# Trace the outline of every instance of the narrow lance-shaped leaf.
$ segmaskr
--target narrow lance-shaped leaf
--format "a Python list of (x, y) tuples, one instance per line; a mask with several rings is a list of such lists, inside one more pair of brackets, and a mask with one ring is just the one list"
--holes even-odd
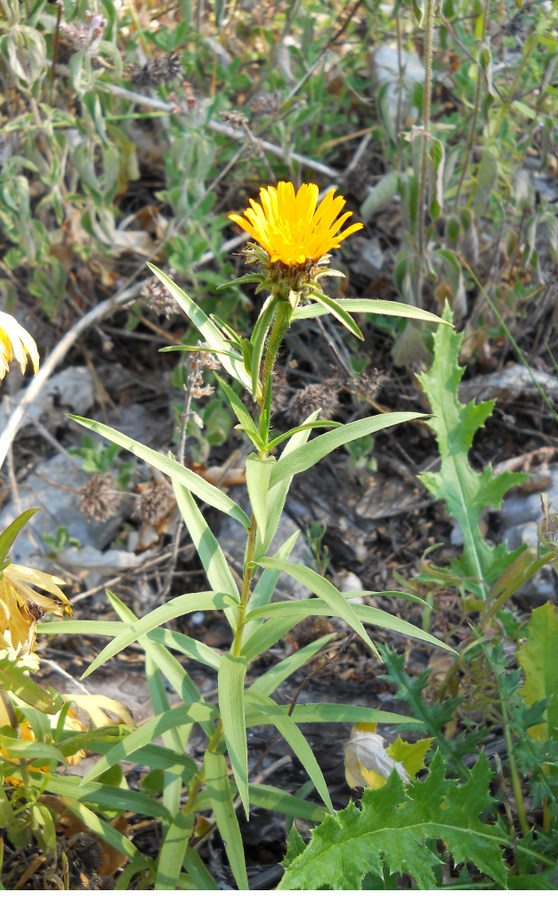
[(227, 766), (223, 754), (207, 750), (204, 759), (204, 764), (206, 783), (217, 825), (226, 849), (228, 859), (239, 890), (249, 890), (242, 838), (233, 802), (232, 786), (227, 773)]
[[(412, 638), (434, 645), (451, 653), (457, 653), (452, 648), (419, 627), (382, 610), (361, 604), (350, 604), (355, 613), (362, 622), (384, 629), (388, 629)], [(267, 606), (263, 606), (249, 613), (247, 617), (249, 621), (257, 617), (281, 618), (289, 619), (294, 625), (309, 615), (339, 615), (324, 599), (313, 597), (300, 601), (277, 601)], [(382, 597), (382, 592), (370, 592), (374, 595)], [(350, 597), (343, 595), (346, 601), (350, 603)], [(266, 622), (262, 629), (270, 623)], [(387, 596), (393, 593), (386, 592)]]
[[(231, 345), (214, 322), (204, 313), (199, 306), (162, 271), (153, 265), (148, 263), (149, 267), (169, 291), (187, 316), (204, 337), (210, 347), (228, 354), (232, 351)], [(223, 354), (218, 357), (229, 375), (241, 382), (247, 389), (251, 390), (251, 380), (247, 373), (240, 355), (236, 357)]]
[(98, 777), (113, 765), (130, 756), (133, 752), (146, 746), (169, 730), (189, 722), (196, 723), (210, 722), (217, 717), (218, 712), (216, 707), (204, 702), (187, 705), (181, 705), (150, 719), (109, 749), (105, 754), (79, 782), (84, 785)]
[(246, 693), (247, 714), (252, 716), (255, 711), (259, 711), (262, 718), (267, 723), (274, 725), (296, 754), (299, 760), (304, 767), (326, 807), (333, 813), (333, 808), (324, 777), (314, 754), (309, 744), (292, 717), (288, 715), (288, 710), (283, 709), (270, 698), (249, 689)]
[(273, 558), (265, 557), (257, 560), (257, 564), (264, 568), (277, 569), (290, 575), (310, 590), (319, 595), (331, 608), (335, 614), (343, 618), (357, 633), (371, 650), (378, 655), (373, 643), (369, 638), (356, 613), (354, 606), (350, 605), (341, 592), (322, 576), (307, 567), (300, 564), (287, 563)]
[(248, 530), (250, 523), (246, 513), (223, 492), (189, 469), (183, 466), (175, 460), (160, 453), (110, 427), (79, 416), (69, 416), (80, 424), (137, 456), (143, 460), (179, 483), (185, 485), (191, 492), (209, 505), (225, 513), (238, 521)]
[(0, 535), (0, 567), (6, 558), (14, 541), (21, 530), (29, 520), (39, 509), (34, 508), (25, 511), (12, 521)]
[(273, 470), (270, 482), (272, 487), (285, 478), (290, 478), (310, 468), (332, 451), (345, 444), (389, 427), (425, 417), (421, 414), (407, 412), (382, 414), (365, 418), (355, 422), (340, 426), (333, 431), (318, 436), (304, 446), (296, 449), (281, 458)]
[(337, 318), (346, 329), (360, 340), (364, 340), (361, 330), (350, 315), (339, 302), (318, 291), (313, 291), (310, 296), (310, 299), (314, 299), (336, 318)]
[(234, 605), (233, 599), (219, 592), (208, 591), (196, 593), (181, 595), (166, 603), (152, 611), (122, 632), (102, 650), (95, 660), (88, 668), (82, 677), (86, 677), (114, 655), (156, 627), (179, 616), (195, 611), (204, 610), (222, 610)]
[[(201, 560), (209, 583), (214, 591), (224, 593), (238, 601), (239, 592), (223, 551), (191, 494), (187, 488), (173, 480), (173, 488), (177, 502), (187, 528)], [(234, 607), (225, 610), (225, 614), (233, 631), (237, 620), (237, 611)]]
[[(257, 557), (267, 552), (278, 526), (293, 476), (288, 474), (269, 489), (268, 504), (269, 515), (268, 517), (266, 539), (263, 543), (257, 542), (255, 553)], [(297, 432), (289, 439), (282, 452), (277, 464), (281, 464), (291, 454), (304, 446), (310, 437), (310, 430)], [(303, 424), (309, 425), (318, 418), (318, 411), (309, 415)]]
[[(433, 324), (447, 324), (438, 316), (430, 312), (400, 302), (377, 299), (341, 299), (336, 302), (348, 313), (364, 313), (414, 319)], [(292, 320), (313, 318), (327, 314), (327, 310), (318, 303), (300, 307), (293, 312)]]
[(249, 813), (247, 744), (245, 721), (244, 700), (244, 684), (246, 673), (247, 661), (243, 658), (235, 657), (230, 653), (226, 653), (222, 658), (218, 676), (219, 707), (226, 744), (239, 793), (248, 819)]
[(258, 537), (262, 544), (266, 544), (266, 536), (268, 528), (268, 517), (269, 485), (273, 468), (276, 464), (276, 460), (272, 457), (261, 459), (252, 453), (246, 460), (246, 482), (253, 513), (256, 520), (258, 531)]

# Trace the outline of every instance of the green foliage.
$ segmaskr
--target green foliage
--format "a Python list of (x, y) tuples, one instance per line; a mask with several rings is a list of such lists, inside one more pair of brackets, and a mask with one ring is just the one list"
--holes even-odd
[(548, 700), (545, 717), (545, 723), (537, 727), (533, 726), (530, 732), (533, 737), (542, 740), (558, 740), (558, 674), (556, 666), (556, 649), (558, 645), (558, 611), (552, 604), (548, 603), (532, 611), (527, 631), (527, 639), (517, 652), (517, 659), (525, 674), (525, 682), (520, 692), (526, 702), (530, 707), (538, 701)]
[[(467, 590), (484, 600), (490, 587), (517, 558), (525, 547), (509, 552), (505, 544), (489, 545), (482, 536), (480, 525), (481, 514), (487, 508), (498, 509), (507, 490), (522, 483), (529, 476), (522, 473), (503, 472), (495, 477), (489, 464), (482, 472), (475, 471), (469, 463), (468, 454), (474, 437), (492, 411), (495, 401), (460, 403), (458, 396), (458, 386), (464, 370), (457, 364), (463, 336), (441, 326), (436, 333), (434, 341), (434, 359), (430, 369), (418, 377), (430, 404), (433, 415), (428, 424), (435, 433), (441, 458), (440, 471), (422, 474), (419, 479), (437, 499), (443, 499), (446, 503), (449, 515), (459, 523), (463, 537), (464, 550), (460, 558), (450, 563), (452, 573), (464, 579)], [(446, 321), (452, 321), (453, 317), (446, 305)]]
[(81, 546), (81, 543), (78, 539), (70, 537), (68, 530), (65, 526), (58, 526), (54, 536), (47, 533), (43, 533), (41, 538), (46, 548), (46, 557), (56, 559), (65, 547), (72, 547), (76, 548)]
[(120, 490), (125, 489), (134, 470), (135, 464), (133, 460), (126, 461), (118, 460), (121, 451), (117, 444), (97, 441), (88, 435), (83, 435), (81, 447), (69, 448), (68, 454), (79, 460), (84, 471), (93, 474), (103, 474), (112, 471), (116, 466), (117, 474), (117, 485)]
[(487, 791), (491, 773), (485, 757), (480, 756), (464, 785), (444, 777), (444, 761), (439, 753), (433, 758), (427, 780), (404, 786), (395, 769), (383, 788), (364, 791), (361, 810), (353, 804), (336, 815), (328, 815), (324, 822), (313, 830), (309, 845), (298, 855), (301, 845), (291, 839), (286, 871), (279, 885), (279, 889), (314, 890), (326, 887), (333, 890), (361, 890), (364, 876), (369, 872), (383, 883), (385, 874), (408, 874), (413, 878), (418, 889), (429, 890), (439, 886), (439, 873), (443, 859), (436, 847), (436, 839), (444, 842), (456, 865), (471, 862), (499, 887), (506, 887), (507, 877), (502, 850), (510, 842), (500, 825), (487, 824), (482, 820), (489, 804)]
[(381, 677), (392, 682), (397, 688), (396, 697), (406, 703), (413, 717), (416, 721), (406, 726), (407, 730), (424, 732), (435, 737), (437, 745), (443, 753), (446, 760), (451, 761), (457, 770), (464, 774), (466, 770), (462, 762), (463, 756), (476, 750), (483, 735), (483, 730), (474, 729), (470, 734), (461, 732), (451, 740), (446, 736), (447, 726), (455, 721), (456, 712), (462, 701), (462, 696), (454, 697), (441, 701), (427, 698), (426, 693), (429, 683), (430, 670), (426, 670), (418, 676), (410, 676), (405, 669), (405, 658), (385, 645), (379, 645), (378, 649), (381, 657), (387, 668), (387, 674)]

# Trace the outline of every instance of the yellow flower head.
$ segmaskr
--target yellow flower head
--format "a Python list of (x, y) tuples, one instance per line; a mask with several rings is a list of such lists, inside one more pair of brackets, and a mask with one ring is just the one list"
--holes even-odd
[(352, 212), (340, 214), (346, 200), (341, 196), (334, 197), (335, 190), (331, 189), (317, 207), (319, 190), (316, 184), (303, 184), (296, 194), (292, 182), (279, 182), (277, 188), (271, 186), (260, 190), (260, 204), (250, 199), (250, 207), (244, 211), (244, 217), (232, 213), (228, 217), (251, 235), (268, 252), (271, 263), (279, 261), (289, 266), (303, 265), (309, 261), (316, 262), (350, 235), (364, 227), (358, 222), (340, 231)]
[[(34, 645), (37, 620), (47, 611), (60, 615), (64, 612), (72, 614), (66, 597), (58, 585), (65, 584), (61, 579), (24, 566), (9, 564), (0, 574), (0, 649), (13, 650), (19, 655), (31, 652)], [(30, 584), (55, 596), (49, 597), (37, 592)]]
[(5, 377), (10, 363), (14, 358), (24, 374), (28, 356), (32, 363), (36, 375), (39, 365), (39, 355), (35, 341), (31, 336), (17, 321), (14, 317), (4, 312), (0, 312), (0, 381)]

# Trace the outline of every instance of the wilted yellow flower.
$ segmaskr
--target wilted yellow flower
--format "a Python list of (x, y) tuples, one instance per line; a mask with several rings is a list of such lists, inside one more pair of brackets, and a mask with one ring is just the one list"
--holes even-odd
[(0, 312), (0, 381), (5, 377), (10, 363), (14, 358), (24, 374), (28, 357), (33, 364), (34, 372), (37, 373), (39, 365), (39, 355), (35, 341), (31, 336), (17, 321), (14, 317), (4, 312)]
[[(64, 724), (67, 729), (76, 732), (86, 732), (86, 728), (73, 711), (70, 708), (67, 712)], [(18, 726), (20, 739), (27, 741), (35, 741), (35, 735), (33, 730), (28, 721), (22, 721)], [(78, 764), (86, 755), (86, 750), (80, 749), (74, 754), (66, 757), (68, 765), (73, 766)], [(50, 768), (49, 764), (41, 766), (35, 765), (29, 765), (29, 769), (32, 771), (48, 772)], [(21, 784), (21, 780), (15, 775), (5, 777), (6, 783), (13, 785)], [(19, 758), (11, 758), (4, 748), (0, 748), (0, 752), (8, 761), (19, 762)], [(59, 712), (57, 714), (47, 716), (54, 727), (58, 723)]]
[(408, 783), (410, 779), (404, 766), (389, 756), (384, 746), (386, 742), (382, 736), (375, 733), (376, 724), (358, 723), (352, 729), (350, 740), (344, 745), (345, 757), (345, 776), (350, 788), (363, 787), (379, 788), (384, 785), (394, 767), (397, 770), (403, 782)]
[[(37, 620), (46, 612), (52, 612), (60, 616), (65, 612), (72, 615), (67, 598), (58, 585), (65, 584), (61, 579), (24, 566), (9, 564), (0, 574), (0, 649), (11, 649), (22, 655), (31, 652), (34, 645)], [(55, 596), (49, 597), (38, 593), (30, 584)]]
[(250, 207), (244, 211), (244, 217), (230, 213), (229, 218), (244, 229), (266, 250), (272, 263), (278, 261), (290, 266), (301, 265), (309, 261), (316, 262), (333, 248), (338, 248), (343, 240), (364, 226), (358, 222), (339, 232), (352, 213), (348, 212), (339, 215), (346, 201), (342, 196), (334, 197), (335, 189), (331, 189), (317, 207), (319, 190), (316, 184), (303, 184), (296, 194), (292, 182), (279, 182), (277, 188), (271, 186), (260, 190), (260, 204), (250, 199)]

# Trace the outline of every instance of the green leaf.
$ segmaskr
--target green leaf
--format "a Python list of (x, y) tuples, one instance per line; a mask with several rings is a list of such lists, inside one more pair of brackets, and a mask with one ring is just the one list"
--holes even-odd
[[(391, 630), (436, 646), (450, 653), (457, 652), (438, 639), (418, 627), (382, 610), (361, 604), (348, 604), (362, 623)], [(258, 616), (263, 616), (272, 618), (283, 617), (293, 620), (295, 624), (310, 615), (339, 615), (324, 599), (312, 597), (306, 600), (296, 601), (279, 601), (259, 609), (249, 614), (248, 619)], [(381, 596), (383, 592), (377, 592)]]
[(342, 424), (333, 420), (321, 420), (317, 419), (308, 423), (297, 426), (279, 435), (268, 443), (267, 447), (267, 451), (270, 451), (280, 444), (292, 437), (299, 432), (313, 429), (314, 428), (334, 428), (338, 427)]
[[(185, 703), (203, 702), (200, 693), (188, 673), (165, 647), (155, 646), (150, 637), (144, 636), (138, 640), (146, 654), (145, 668), (149, 691), (155, 715), (157, 715), (171, 709), (163, 679), (163, 675)], [(190, 735), (192, 724), (188, 723), (165, 732), (163, 739), (166, 746), (176, 749), (184, 749), (187, 745)], [(176, 775), (165, 774), (165, 786), (164, 797), (167, 807), (174, 813), (179, 809), (181, 784)], [(138, 620), (134, 613), (111, 592), (107, 590), (107, 596), (114, 610), (125, 623), (136, 624)], [(201, 727), (208, 733), (211, 727), (206, 724)], [(174, 799), (171, 803), (171, 793)]]
[(248, 890), (248, 884), (242, 839), (233, 803), (233, 796), (231, 783), (228, 777), (226, 762), (223, 754), (217, 753), (207, 750), (204, 759), (207, 789), (211, 799), (211, 803), (217, 826), (226, 849), (228, 859), (239, 890)]
[[(266, 540), (263, 544), (256, 542), (255, 555), (262, 555), (267, 551), (276, 532), (290, 487), (293, 475), (286, 474), (283, 478), (271, 487), (269, 491), (268, 502), (269, 515), (268, 519)], [(309, 429), (294, 434), (288, 441), (284, 448), (276, 465), (283, 464), (293, 454), (303, 449), (311, 434)], [(309, 415), (303, 424), (307, 425), (317, 420), (318, 411)], [(276, 466), (272, 472), (276, 472)]]
[(169, 813), (162, 804), (140, 792), (94, 782), (90, 783), (84, 779), (77, 776), (67, 776), (49, 775), (46, 785), (44, 775), (39, 776), (30, 769), (27, 777), (38, 787), (45, 792), (82, 803), (94, 803), (105, 809), (116, 810), (129, 813), (133, 812), (164, 821), (169, 820)]
[(248, 531), (250, 523), (246, 513), (223, 492), (189, 469), (181, 465), (175, 460), (140, 443), (110, 427), (79, 416), (69, 416), (75, 421), (121, 447), (127, 450), (186, 487), (196, 496), (211, 506), (225, 513), (241, 523)]
[(250, 803), (260, 807), (293, 816), (306, 819), (313, 822), (322, 822), (327, 812), (317, 804), (292, 795), (279, 788), (269, 785), (250, 784), (249, 789)]
[(186, 723), (199, 723), (210, 722), (219, 715), (216, 707), (204, 702), (198, 702), (173, 708), (150, 719), (109, 749), (105, 754), (79, 782), (85, 785), (99, 776), (113, 765), (128, 757), (137, 750), (143, 748), (168, 730)]
[(82, 677), (85, 678), (106, 661), (157, 626), (167, 621), (194, 611), (205, 610), (223, 610), (233, 605), (234, 601), (222, 593), (210, 591), (181, 595), (153, 610), (133, 624), (129, 626), (108, 644), (99, 654), (96, 659), (88, 668)]
[(244, 684), (246, 673), (247, 659), (234, 656), (230, 653), (226, 653), (222, 658), (218, 676), (219, 707), (226, 744), (239, 793), (248, 819), (249, 813), (247, 745), (245, 721), (244, 700)]
[(525, 674), (525, 683), (519, 692), (524, 696), (527, 703), (531, 705), (540, 700), (549, 700), (545, 715), (545, 722), (528, 729), (530, 735), (537, 740), (558, 740), (558, 667), (555, 663), (558, 645), (558, 611), (553, 604), (547, 603), (532, 611), (527, 631), (527, 639), (517, 651), (517, 659)]
[(334, 317), (338, 319), (345, 328), (360, 340), (364, 340), (361, 330), (350, 315), (339, 302), (318, 291), (313, 291), (308, 299), (315, 300), (325, 308), (327, 312), (332, 313)]
[(251, 689), (246, 692), (247, 717), (251, 720), (260, 718), (260, 723), (273, 724), (289, 744), (304, 767), (316, 789), (327, 808), (333, 813), (333, 808), (325, 780), (314, 754), (308, 742), (298, 727), (293, 716), (289, 716), (289, 708), (280, 706), (270, 698), (262, 694), (258, 694)]
[[(214, 591), (223, 593), (239, 601), (239, 592), (223, 551), (187, 487), (181, 485), (173, 479), (173, 488), (177, 502), (179, 508), (201, 561), (210, 585)], [(225, 614), (232, 629), (236, 627), (237, 615), (237, 610), (233, 607), (225, 610)]]
[(329, 642), (336, 637), (336, 632), (321, 637), (306, 646), (301, 648), (269, 669), (252, 683), (250, 689), (268, 696), (275, 691), (282, 682), (301, 667)]
[(253, 346), (252, 363), (252, 377), (251, 392), (254, 400), (261, 399), (261, 388), (259, 380), (261, 365), (264, 352), (266, 339), (275, 313), (276, 304), (273, 297), (269, 297), (259, 314), (252, 333), (251, 342)]
[(0, 746), (5, 752), (6, 756), (13, 759), (38, 760), (54, 760), (66, 766), (66, 759), (63, 755), (56, 747), (51, 744), (44, 744), (34, 740), (22, 740), (10, 737), (0, 733)]
[(248, 624), (255, 627), (255, 631), (243, 645), (242, 651), (244, 655), (249, 661), (263, 653), (270, 647), (275, 645), (283, 636), (307, 616), (306, 612), (302, 611), (297, 615), (276, 619), (270, 619), (262, 624), (260, 618), (253, 618)]
[(244, 366), (241, 356), (236, 354), (226, 355), (231, 353), (231, 345), (217, 326), (185, 292), (181, 289), (164, 273), (152, 264), (147, 265), (166, 287), (192, 323), (200, 332), (211, 347), (222, 354), (220, 358), (223, 366), (228, 373), (243, 384), (249, 391), (252, 387), (251, 380)]
[(386, 428), (424, 417), (421, 413), (390, 413), (367, 417), (355, 422), (340, 426), (333, 431), (315, 437), (311, 442), (288, 453), (284, 453), (277, 463), (272, 473), (270, 484), (273, 487), (284, 479), (292, 479), (295, 475), (307, 470), (332, 451), (345, 444)]
[(305, 566), (300, 564), (289, 563), (269, 557), (264, 557), (255, 561), (262, 567), (281, 571), (291, 576), (316, 594), (328, 604), (336, 615), (344, 619), (356, 632), (370, 649), (376, 653), (375, 647), (362, 625), (356, 613), (353, 605), (349, 604), (341, 592), (322, 576)]
[[(378, 299), (344, 299), (336, 302), (348, 313), (359, 313), (400, 317), (424, 321), (431, 324), (447, 324), (437, 315), (410, 305), (394, 301), (389, 301)], [(292, 320), (314, 318), (326, 314), (324, 307), (317, 303), (296, 308), (292, 315)]]
[(129, 839), (115, 828), (95, 814), (91, 809), (75, 800), (65, 797), (64, 803), (68, 810), (84, 823), (89, 832), (99, 837), (119, 852), (138, 862), (142, 862), (147, 868), (152, 861), (147, 857), (143, 856)]
[(259, 435), (257, 427), (248, 410), (236, 393), (217, 373), (213, 374), (227, 398), (232, 409), (235, 414), (242, 429), (249, 435), (254, 436), (254, 442), (258, 450), (264, 451), (264, 443)]
[[(481, 472), (474, 470), (469, 463), (468, 453), (475, 435), (492, 411), (495, 401), (488, 401), (477, 404), (473, 401), (463, 406), (458, 399), (458, 386), (464, 370), (457, 364), (463, 336), (447, 328), (439, 327), (434, 338), (434, 358), (431, 369), (418, 377), (431, 405), (433, 416), (427, 423), (435, 433), (441, 458), (440, 471), (422, 474), (419, 479), (436, 498), (445, 500), (449, 515), (458, 521), (463, 535), (464, 549), (460, 559), (452, 562), (452, 572), (476, 580), (469, 588), (485, 599), (490, 586), (514, 560), (523, 548), (510, 552), (504, 543), (494, 546), (488, 544), (482, 536), (480, 524), (481, 513), (487, 506), (498, 510), (507, 489), (524, 482), (528, 474), (505, 472), (495, 476), (490, 465)], [(446, 304), (445, 314), (450, 322), (453, 315)]]
[[(253, 614), (254, 610), (263, 605), (271, 603), (274, 591), (278, 580), (280, 576), (280, 572), (275, 572), (271, 570), (265, 570), (261, 574), (252, 592), (247, 604), (246, 611)], [(276, 559), (287, 560), (295, 546), (300, 532), (297, 530), (281, 545), (274, 555)], [(246, 625), (244, 632), (244, 639), (246, 640), (257, 626), (252, 617), (252, 621)]]
[(382, 789), (364, 791), (361, 811), (352, 802), (347, 809), (331, 816), (313, 830), (310, 842), (304, 851), (293, 859), (279, 885), (280, 890), (314, 890), (327, 886), (334, 890), (361, 890), (363, 876), (370, 872), (383, 882), (384, 866), (390, 873), (410, 874), (419, 890), (432, 890), (439, 886), (434, 872), (443, 864), (434, 841), (442, 840), (452, 855), (454, 865), (472, 863), (499, 886), (506, 888), (507, 875), (501, 848), (511, 843), (500, 827), (483, 823), (480, 817), (490, 802), (489, 786), (492, 774), (484, 756), (480, 757), (464, 786), (444, 778), (443, 758), (436, 753), (427, 779), (404, 787), (395, 769)]
[(194, 814), (186, 815), (180, 809), (168, 828), (159, 852), (154, 890), (167, 890), (172, 891), (176, 889), (187, 850), (189, 841), (194, 829), (195, 819)]
[[(218, 671), (221, 657), (219, 653), (202, 643), (188, 636), (170, 629), (156, 628), (149, 632), (149, 639), (155, 643), (161, 644), (170, 649), (176, 650), (197, 661)], [(99, 635), (113, 637), (120, 635), (127, 627), (123, 622), (113, 622), (98, 620), (93, 621), (81, 620), (61, 620), (63, 621), (39, 622), (37, 632), (44, 634), (76, 634)]]
[(7, 527), (0, 535), (0, 566), (6, 559), (11, 547), (19, 533), (32, 516), (38, 511), (37, 507), (23, 512), (14, 520)]
[(218, 885), (204, 865), (197, 851), (193, 847), (188, 847), (184, 857), (184, 866), (192, 879), (196, 887), (202, 890), (219, 890)]
[[(407, 716), (383, 711), (379, 709), (369, 709), (364, 707), (333, 703), (305, 703), (300, 705), (295, 705), (290, 716), (293, 722), (302, 724), (336, 722), (345, 722), (349, 723), (364, 722), (370, 723), (406, 725), (416, 723), (420, 720)], [(265, 724), (265, 712), (252, 706), (247, 714), (247, 722), (250, 727)], [(290, 705), (282, 704), (275, 707), (277, 715), (288, 716), (290, 709)], [(247, 700), (251, 694), (252, 688), (247, 691)]]
[(5, 691), (9, 691), (28, 705), (46, 714), (54, 714), (62, 707), (63, 701), (61, 697), (53, 692), (48, 691), (38, 685), (20, 669), (17, 661), (2, 657), (0, 661), (0, 687)]
[(369, 190), (361, 206), (361, 217), (367, 222), (373, 214), (383, 209), (390, 204), (399, 187), (399, 173), (394, 168), (380, 178), (376, 183), (373, 188)]
[(277, 462), (272, 456), (262, 459), (251, 453), (246, 460), (246, 482), (253, 513), (258, 527), (258, 539), (262, 545), (266, 544), (266, 538), (268, 527), (268, 515), (269, 485), (272, 472)]

